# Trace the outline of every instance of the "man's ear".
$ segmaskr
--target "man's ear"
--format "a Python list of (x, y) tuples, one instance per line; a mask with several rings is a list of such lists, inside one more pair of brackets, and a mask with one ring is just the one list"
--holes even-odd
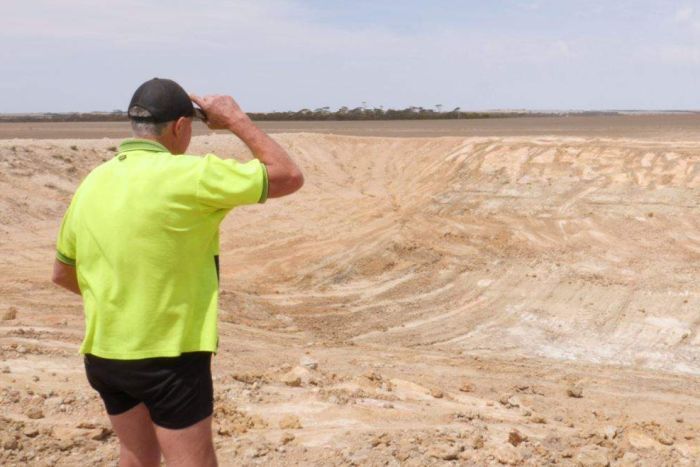
[(178, 136), (183, 133), (184, 130), (186, 125), (187, 125), (188, 121), (187, 117), (179, 117), (175, 122), (173, 126), (173, 132), (175, 136)]

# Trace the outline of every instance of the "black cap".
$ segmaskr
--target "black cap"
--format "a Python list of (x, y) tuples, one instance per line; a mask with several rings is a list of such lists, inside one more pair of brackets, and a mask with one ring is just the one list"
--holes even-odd
[(194, 117), (194, 106), (186, 91), (174, 81), (167, 79), (154, 78), (140, 85), (135, 92), (129, 104), (128, 113), (129, 118), (133, 120), (160, 123), (176, 120), (181, 117)]

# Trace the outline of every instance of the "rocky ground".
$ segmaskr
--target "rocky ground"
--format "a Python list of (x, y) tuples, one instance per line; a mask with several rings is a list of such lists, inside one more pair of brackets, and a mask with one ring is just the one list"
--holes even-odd
[[(221, 465), (700, 465), (700, 233), (700, 142), (556, 138), (364, 138), (301, 134), (276, 136), (301, 161), (308, 183), (297, 196), (235, 211), (222, 226), (221, 346), (213, 363), (216, 396), (215, 437)], [(117, 140), (0, 141), (0, 299), (0, 465), (115, 465), (118, 448), (99, 400), (87, 383), (77, 351), (82, 335), (81, 301), (49, 284), (55, 234), (71, 193), (88, 170), (115, 154)], [(195, 138), (192, 151), (245, 155), (241, 145), (222, 135)]]

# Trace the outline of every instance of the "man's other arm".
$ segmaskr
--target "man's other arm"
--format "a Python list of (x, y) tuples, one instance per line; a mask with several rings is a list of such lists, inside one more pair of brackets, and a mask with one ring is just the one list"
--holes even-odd
[(301, 171), (288, 154), (281, 146), (255, 125), (230, 96), (209, 96), (199, 97), (192, 95), (192, 99), (207, 114), (207, 125), (212, 129), (227, 129), (232, 132), (246, 144), (256, 158), (264, 164), (267, 170), (268, 182), (268, 198), (282, 197), (293, 193), (303, 187), (304, 179)]
[(78, 284), (77, 277), (76, 268), (66, 264), (56, 259), (54, 263), (53, 271), (52, 282), (70, 291), (79, 295), (81, 294)]

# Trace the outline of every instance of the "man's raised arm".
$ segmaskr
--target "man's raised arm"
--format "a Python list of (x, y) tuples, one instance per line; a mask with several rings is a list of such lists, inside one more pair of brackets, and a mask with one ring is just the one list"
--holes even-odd
[(257, 127), (230, 96), (215, 95), (200, 97), (191, 94), (191, 99), (206, 113), (208, 126), (212, 129), (227, 129), (232, 132), (246, 144), (256, 158), (260, 160), (266, 166), (268, 178), (268, 198), (282, 197), (290, 194), (303, 187), (304, 179), (302, 172), (282, 147), (265, 133)]

